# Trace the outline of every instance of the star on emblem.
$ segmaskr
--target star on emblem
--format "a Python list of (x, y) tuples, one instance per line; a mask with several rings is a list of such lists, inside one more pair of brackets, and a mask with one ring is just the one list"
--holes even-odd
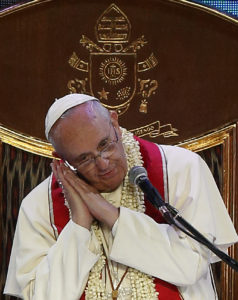
[(109, 92), (106, 92), (104, 88), (103, 88), (101, 92), (98, 92), (98, 93), (100, 96), (100, 100), (104, 99), (107, 100), (108, 100), (107, 94), (108, 96)]

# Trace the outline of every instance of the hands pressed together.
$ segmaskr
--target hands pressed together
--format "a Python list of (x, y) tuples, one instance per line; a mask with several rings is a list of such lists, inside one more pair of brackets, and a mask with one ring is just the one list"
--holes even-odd
[(77, 176), (70, 168), (65, 165), (62, 161), (54, 160), (51, 166), (55, 177), (57, 181), (61, 183), (64, 195), (69, 204), (71, 211), (72, 217), (72, 221), (85, 228), (90, 229), (92, 223), (94, 219), (96, 219), (101, 222), (105, 224), (111, 229), (119, 216), (119, 209), (115, 207), (104, 199), (100, 193), (92, 186), (87, 183), (82, 179)]

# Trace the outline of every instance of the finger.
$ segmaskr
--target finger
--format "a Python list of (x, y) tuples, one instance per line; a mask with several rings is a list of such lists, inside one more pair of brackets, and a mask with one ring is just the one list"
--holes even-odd
[(60, 168), (61, 173), (64, 177), (64, 178), (69, 184), (73, 185), (73, 187), (86, 185), (88, 188), (88, 186), (84, 180), (78, 177), (79, 176), (67, 166), (63, 165), (65, 164), (60, 164), (59, 168)]
[[(60, 163), (56, 165), (57, 174), (58, 178), (58, 182), (59, 180), (65, 189), (66, 188), (69, 187), (70, 183), (67, 180), (67, 175), (64, 171), (63, 173), (62, 167), (63, 163)], [(70, 170), (69, 171), (70, 173)]]
[(91, 193), (98, 193), (98, 191), (94, 187), (89, 184), (84, 180), (73, 173), (69, 172), (66, 177), (69, 182), (74, 186), (75, 190), (82, 195), (84, 194)]
[(67, 172), (63, 172), (62, 167), (63, 164), (61, 163), (57, 165), (57, 169), (58, 179), (61, 183), (62, 185), (62, 189), (66, 199), (70, 201), (71, 199), (75, 198), (75, 199), (79, 197), (80, 199), (80, 196), (75, 189), (74, 186), (71, 181), (70, 182), (67, 178), (71, 172), (70, 170), (67, 170)]
[(74, 195), (78, 193), (78, 196), (81, 196), (75, 187), (81, 185), (82, 183), (79, 179), (70, 168), (64, 165), (64, 163), (60, 162), (62, 163), (57, 164), (57, 170), (58, 180), (61, 182), (64, 193), (70, 194), (74, 194)]
[(58, 176), (57, 165), (60, 163), (56, 160), (52, 160), (54, 161), (49, 165), (51, 165), (52, 171), (57, 181), (59, 180)]

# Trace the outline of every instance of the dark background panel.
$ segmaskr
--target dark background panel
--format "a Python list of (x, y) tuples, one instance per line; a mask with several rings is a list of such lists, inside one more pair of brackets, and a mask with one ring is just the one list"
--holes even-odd
[[(153, 121), (160, 121), (162, 126), (171, 123), (174, 128), (178, 129), (177, 136), (166, 138), (162, 136), (152, 140), (162, 143), (174, 144), (205, 133), (237, 120), (238, 105), (236, 99), (238, 71), (238, 25), (190, 6), (163, 0), (133, 1), (129, 2), (123, 0), (115, 2), (131, 23), (131, 34), (129, 44), (143, 35), (147, 42), (141, 49), (137, 50), (137, 63), (145, 60), (153, 53), (158, 60), (158, 65), (147, 72), (136, 73), (134, 81), (128, 78), (126, 84), (131, 87), (137, 84), (137, 89), (130, 106), (126, 113), (120, 116), (120, 123), (129, 129), (137, 128), (148, 124)], [(44, 1), (0, 18), (0, 38), (3, 43), (0, 49), (0, 70), (1, 74), (0, 101), (1, 105), (0, 122), (4, 125), (29, 135), (44, 139), (44, 116), (49, 106), (55, 98), (60, 97), (69, 92), (67, 85), (69, 80), (77, 78), (81, 80), (87, 78), (86, 91), (90, 92), (89, 83), (90, 79), (88, 74), (79, 71), (71, 67), (68, 61), (74, 51), (84, 61), (90, 62), (90, 52), (79, 42), (83, 34), (101, 47), (95, 36), (95, 25), (98, 18), (110, 5), (112, 1), (90, 1), (80, 2), (75, 0), (65, 1), (61, 0), (57, 1)], [(139, 94), (139, 86), (138, 79), (144, 79), (157, 80), (158, 86), (157, 92), (148, 99), (148, 114), (138, 112), (142, 98)], [(93, 83), (96, 91), (101, 89), (97, 83)]]

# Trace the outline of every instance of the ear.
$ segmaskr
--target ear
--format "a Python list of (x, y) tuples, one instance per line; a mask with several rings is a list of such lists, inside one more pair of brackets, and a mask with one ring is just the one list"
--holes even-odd
[(118, 122), (118, 115), (116, 111), (110, 111), (110, 115), (112, 124), (118, 132), (121, 138), (122, 134), (119, 123)]
[[(109, 111), (112, 123), (113, 122), (117, 122), (118, 124), (118, 115), (116, 111), (112, 110), (113, 111)], [(114, 123), (113, 125), (115, 125)]]

